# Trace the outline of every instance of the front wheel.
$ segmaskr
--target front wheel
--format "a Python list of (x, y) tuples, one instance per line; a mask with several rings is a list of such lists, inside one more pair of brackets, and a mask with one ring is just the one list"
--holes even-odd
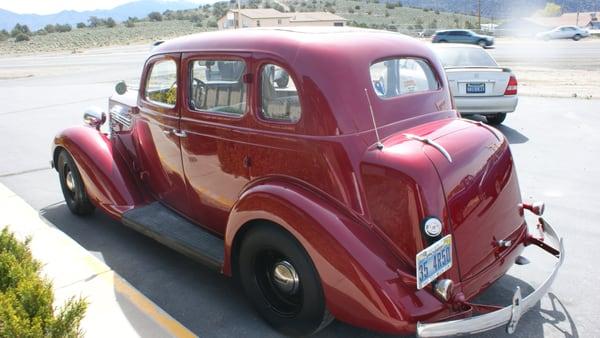
[(498, 125), (502, 123), (506, 118), (507, 113), (499, 113), (491, 115), (486, 115), (487, 122), (490, 124), (494, 125)]
[(311, 260), (299, 242), (291, 235), (278, 227), (265, 224), (253, 229), (244, 239), (241, 245), (238, 262), (238, 275), (244, 291), (262, 317), (277, 330), (287, 335), (296, 336), (305, 336), (313, 334), (327, 326), (334, 319), (326, 307), (323, 292), (318, 274)]
[(575, 41), (579, 41), (581, 39), (581, 35), (579, 34), (575, 34), (577, 35), (574, 35), (572, 39)]
[(62, 192), (68, 207), (72, 213), (81, 216), (86, 216), (92, 214), (95, 208), (88, 197), (80, 174), (74, 161), (70, 154), (63, 149), (58, 156), (57, 166)]
[(479, 40), (477, 44), (481, 47), (484, 48), (487, 46), (487, 42), (484, 40)]

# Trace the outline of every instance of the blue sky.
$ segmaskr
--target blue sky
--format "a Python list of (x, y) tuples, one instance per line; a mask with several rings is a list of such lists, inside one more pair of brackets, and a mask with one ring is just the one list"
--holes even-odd
[[(100, 1), (80, 0), (0, 0), (0, 8), (22, 14), (29, 13), (42, 14), (50, 14), (59, 12), (65, 10), (73, 10), (80, 11), (100, 9), (109, 9), (130, 2), (137, 1), (135, 0), (104, 0)], [(186, 2), (205, 3), (215, 1), (199, 0), (186, 0)], [(177, 1), (175, 0), (167, 0), (170, 1)]]

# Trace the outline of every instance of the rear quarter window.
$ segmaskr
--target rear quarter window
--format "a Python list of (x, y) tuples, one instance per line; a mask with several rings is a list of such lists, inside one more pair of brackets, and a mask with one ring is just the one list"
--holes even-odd
[(375, 63), (370, 66), (370, 74), (373, 88), (378, 97), (385, 99), (415, 93), (434, 91), (440, 88), (439, 83), (430, 66), (425, 60), (416, 58), (394, 58)]

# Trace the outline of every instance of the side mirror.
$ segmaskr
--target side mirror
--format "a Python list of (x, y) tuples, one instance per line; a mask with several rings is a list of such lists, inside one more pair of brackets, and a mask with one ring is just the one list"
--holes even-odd
[(126, 84), (125, 81), (119, 81), (115, 86), (115, 90), (117, 94), (122, 95), (126, 93), (128, 89)]
[(106, 114), (101, 108), (97, 107), (89, 107), (89, 108), (85, 110), (83, 118), (85, 123), (86, 124), (98, 130), (100, 130), (101, 125), (105, 123), (106, 119)]

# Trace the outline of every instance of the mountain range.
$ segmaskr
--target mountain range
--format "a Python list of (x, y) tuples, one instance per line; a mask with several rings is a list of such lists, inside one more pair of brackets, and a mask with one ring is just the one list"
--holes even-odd
[[(400, 0), (403, 5), (418, 8), (425, 8), (443, 11), (463, 13), (466, 14), (474, 14), (478, 13), (478, 5), (481, 5), (481, 15), (485, 17), (494, 18), (521, 17), (530, 16), (536, 11), (544, 8), (547, 2), (552, 2), (561, 6), (563, 12), (580, 12), (600, 11), (600, 0), (555, 0), (551, 1), (541, 0), (529, 0), (525, 1), (521, 0), (446, 0)], [(398, 0), (383, 0), (392, 3), (397, 3)]]
[[(48, 24), (54, 24), (58, 23), (63, 24), (67, 23), (73, 25), (79, 22), (87, 23), (88, 18), (94, 16), (101, 18), (106, 18), (111, 17), (117, 21), (121, 21), (125, 20), (129, 17), (145, 17), (149, 13), (154, 11), (163, 12), (166, 10), (179, 10), (197, 8), (201, 4), (185, 1), (140, 0), (133, 2), (127, 3), (108, 10), (77, 11), (69, 10), (62, 11), (58, 13), (46, 15), (30, 14), (19, 14), (4, 9), (0, 9), (0, 29), (5, 29), (10, 30), (18, 23), (28, 25), (30, 29), (35, 30), (42, 28)], [(206, 3), (211, 3), (215, 1), (207, 0)]]

